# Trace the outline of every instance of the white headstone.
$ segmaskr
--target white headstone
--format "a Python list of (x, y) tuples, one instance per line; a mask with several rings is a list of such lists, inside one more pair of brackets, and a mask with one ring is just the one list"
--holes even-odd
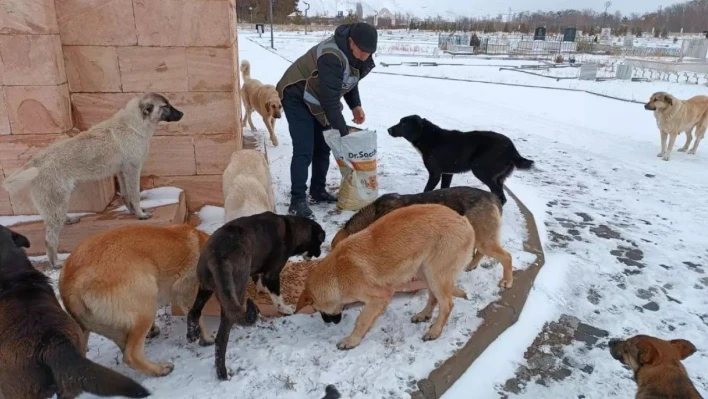
[(579, 80), (596, 80), (597, 76), (598, 67), (597, 64), (583, 64), (580, 68)]
[(691, 39), (689, 40), (683, 40), (682, 45), (682, 57), (680, 58), (686, 57), (695, 58), (704, 60), (707, 58), (708, 48), (708, 39)]
[(599, 40), (601, 44), (612, 44), (611, 29), (612, 28), (602, 28), (601, 31)]
[(632, 34), (628, 32), (624, 39), (624, 47), (633, 47), (634, 42), (634, 38)]
[(619, 80), (631, 80), (633, 72), (633, 67), (630, 65), (622, 64), (617, 66), (616, 77)]

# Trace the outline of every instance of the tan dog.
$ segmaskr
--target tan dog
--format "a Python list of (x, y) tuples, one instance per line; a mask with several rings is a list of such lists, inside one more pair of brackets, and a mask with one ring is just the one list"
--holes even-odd
[(241, 94), (245, 108), (245, 112), (242, 123), (244, 127), (247, 121), (254, 132), (256, 129), (252, 121), (251, 116), (254, 110), (260, 114), (268, 130), (272, 144), (277, 147), (278, 141), (274, 128), (275, 120), (282, 117), (282, 106), (280, 98), (275, 86), (262, 84), (259, 80), (253, 79), (250, 76), (251, 67), (249, 62), (245, 60), (241, 62), (240, 69), (242, 73), (244, 82), (241, 89)]
[(29, 185), (33, 204), (44, 220), (47, 255), (52, 266), (58, 267), (57, 251), (60, 233), (64, 224), (73, 224), (79, 222), (79, 218), (66, 218), (71, 195), (78, 183), (106, 178), (117, 175), (120, 187), (120, 194), (128, 210), (142, 220), (148, 219), (152, 216), (140, 208), (140, 174), (149, 150), (149, 143), (160, 121), (173, 122), (181, 120), (183, 113), (173, 107), (164, 96), (154, 93), (145, 93), (130, 100), (125, 107), (108, 119), (71, 138), (59, 141), (37, 153), (19, 170), (2, 182), (7, 192), (14, 193)]
[(235, 151), (230, 158), (230, 162), (223, 174), (222, 181), (224, 197), (225, 223), (240, 217), (253, 215), (269, 211), (275, 212), (275, 201), (268, 163), (263, 153), (257, 150), (244, 149)]
[(435, 204), (409, 206), (395, 210), (379, 219), (367, 228), (341, 242), (333, 251), (309, 272), (304, 289), (298, 301), (297, 310), (309, 305), (321, 313), (325, 322), (340, 322), (343, 305), (356, 302), (364, 302), (364, 307), (357, 319), (355, 328), (350, 336), (339, 342), (337, 347), (342, 350), (356, 347), (390, 303), (396, 288), (408, 282), (416, 276), (425, 281), (429, 288), (427, 306), (410, 320), (415, 323), (430, 321), (435, 305), (439, 305), (439, 315), (423, 338), (427, 341), (437, 339), (441, 334), (453, 307), (453, 296), (466, 297), (465, 292), (455, 286), (456, 278), (474, 256), (475, 233), (468, 220), (448, 207)]
[(353, 215), (340, 231), (336, 234), (331, 244), (331, 248), (335, 248), (339, 243), (350, 235), (359, 232), (384, 215), (396, 209), (415, 204), (433, 203), (445, 205), (465, 216), (470, 222), (475, 232), (475, 240), (476, 252), (472, 261), (466, 270), (470, 271), (476, 268), (484, 255), (494, 258), (502, 264), (503, 270), (503, 276), (498, 286), (509, 289), (513, 283), (512, 256), (500, 246), (499, 240), (501, 225), (501, 205), (496, 195), (480, 189), (464, 186), (459, 186), (420, 193), (403, 195), (394, 193), (385, 194)]
[[(692, 132), (695, 128), (696, 140), (692, 148), (687, 152), (694, 155), (708, 127), (708, 96), (696, 96), (684, 101), (664, 92), (657, 92), (651, 96), (650, 101), (645, 105), (645, 109), (653, 111), (660, 131), (661, 139), (661, 152), (656, 156), (663, 157), (663, 161), (669, 161), (676, 138), (681, 132), (685, 132), (687, 136), (686, 144), (678, 151), (683, 152), (687, 151), (692, 141)], [(667, 136), (669, 140), (667, 148)]]
[(691, 342), (681, 339), (668, 341), (645, 335), (637, 335), (625, 341), (619, 340), (610, 340), (609, 345), (610, 352), (613, 358), (630, 367), (634, 373), (634, 378), (638, 386), (636, 399), (663, 399), (667, 398), (698, 399), (702, 398), (691, 381), (681, 361), (695, 353), (696, 348)]
[[(154, 363), (146, 359), (144, 352), (145, 339), (160, 334), (154, 322), (158, 307), (175, 301), (186, 315), (195, 300), (199, 285), (196, 269), (200, 254), (208, 239), (208, 235), (186, 224), (166, 227), (143, 226), (137, 225), (123, 227), (94, 235), (83, 240), (65, 262), (59, 281), (60, 295), (67, 311), (83, 329), (86, 341), (91, 331), (104, 336), (116, 343), (123, 353), (123, 361), (132, 368), (152, 376), (165, 376), (175, 368), (172, 363)], [(202, 336), (206, 336), (201, 319)]]

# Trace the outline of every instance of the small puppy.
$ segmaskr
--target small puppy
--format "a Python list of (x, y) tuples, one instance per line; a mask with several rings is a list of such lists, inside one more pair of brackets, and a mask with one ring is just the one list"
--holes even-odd
[(233, 152), (229, 164), (223, 173), (222, 181), (224, 197), (225, 223), (240, 217), (253, 215), (269, 211), (275, 212), (275, 201), (268, 163), (263, 153), (257, 150), (244, 149)]
[(475, 243), (476, 251), (473, 259), (466, 270), (470, 271), (476, 268), (484, 255), (491, 257), (499, 261), (503, 267), (503, 277), (498, 285), (504, 288), (511, 288), (513, 281), (512, 256), (500, 246), (499, 240), (502, 208), (497, 197), (492, 193), (472, 187), (460, 186), (415, 194), (403, 195), (393, 193), (384, 195), (360, 210), (347, 221), (343, 228), (335, 235), (331, 245), (332, 250), (343, 240), (349, 236), (363, 230), (381, 217), (396, 209), (415, 204), (439, 204), (444, 205), (454, 210), (459, 214), (467, 217), (475, 232)]
[[(695, 96), (687, 100), (680, 100), (665, 92), (657, 92), (652, 95), (649, 102), (643, 107), (647, 110), (653, 111), (661, 137), (661, 151), (657, 156), (669, 162), (676, 138), (682, 132), (686, 132), (687, 137), (685, 145), (677, 151), (682, 152), (687, 151), (692, 141), (692, 132), (695, 128), (696, 140), (692, 149), (687, 152), (694, 155), (708, 127), (708, 96)], [(667, 146), (667, 136), (669, 141)]]
[(328, 385), (325, 390), (325, 396), (321, 399), (340, 399), (341, 395), (334, 385)]
[(150, 397), (150, 392), (135, 381), (85, 358), (86, 344), (80, 328), (63, 310), (56, 297), (50, 282), (46, 276), (34, 268), (21, 247), (29, 248), (31, 242), (25, 237), (0, 225), (0, 398), (13, 399), (43, 399), (56, 395), (62, 399), (74, 399), (86, 391), (101, 396), (118, 396), (134, 398)]
[[(135, 225), (119, 228), (91, 236), (83, 240), (65, 262), (59, 281), (60, 294), (68, 313), (79, 323), (87, 340), (91, 332), (104, 336), (116, 343), (123, 353), (123, 361), (133, 369), (152, 376), (165, 376), (172, 372), (174, 365), (170, 363), (154, 363), (147, 359), (144, 352), (145, 339), (157, 336), (160, 332), (154, 322), (158, 306), (172, 303), (173, 298), (185, 314), (195, 299), (199, 286), (196, 270), (198, 260), (209, 236), (188, 224), (164, 227)], [(200, 328), (205, 328), (200, 320)]]
[(695, 353), (696, 348), (691, 342), (681, 339), (668, 341), (645, 335), (638, 335), (626, 340), (611, 340), (608, 345), (612, 357), (633, 370), (638, 389), (636, 395), (636, 399), (662, 399), (671, 398), (694, 399), (703, 399), (692, 383), (681, 361)]
[(252, 121), (251, 116), (254, 110), (260, 114), (268, 130), (272, 144), (278, 147), (278, 140), (274, 130), (275, 120), (282, 117), (282, 106), (280, 98), (275, 86), (262, 84), (259, 80), (252, 79), (250, 75), (251, 67), (249, 61), (243, 60), (240, 67), (243, 77), (244, 82), (242, 86), (241, 93), (245, 110), (242, 125), (245, 126), (247, 121), (254, 132), (256, 129)]
[(422, 311), (414, 316), (411, 321), (415, 323), (430, 321), (435, 305), (439, 305), (439, 315), (423, 338), (425, 341), (437, 339), (441, 334), (453, 307), (453, 296), (466, 297), (465, 292), (455, 286), (456, 278), (474, 256), (475, 233), (468, 220), (448, 207), (436, 204), (410, 205), (396, 210), (382, 217), (365, 229), (341, 242), (332, 252), (312, 268), (306, 279), (305, 288), (298, 301), (297, 311), (309, 305), (320, 313), (325, 323), (341, 321), (343, 305), (363, 301), (364, 307), (356, 321), (356, 326), (351, 334), (336, 346), (341, 350), (351, 349), (356, 347), (390, 303), (397, 287), (406, 283), (416, 276), (428, 284), (428, 303)]
[(534, 162), (522, 157), (510, 139), (499, 133), (488, 131), (478, 131), (462, 132), (454, 130), (446, 130), (417, 115), (411, 115), (401, 119), (399, 123), (387, 130), (392, 137), (402, 137), (411, 143), (422, 156), (424, 164), (429, 174), (429, 178), (424, 191), (432, 191), (442, 179), (441, 189), (450, 187), (453, 175), (470, 171), (483, 183), (489, 187), (490, 191), (499, 197), (502, 205), (507, 202), (503, 190), (504, 182), (515, 169), (531, 169)]
[(106, 178), (117, 174), (120, 186), (120, 193), (127, 208), (141, 220), (148, 219), (151, 215), (140, 208), (140, 173), (149, 150), (149, 142), (160, 121), (172, 122), (181, 120), (183, 113), (171, 106), (167, 99), (160, 94), (147, 93), (130, 100), (126, 106), (110, 118), (71, 138), (59, 141), (37, 153), (19, 170), (6, 179), (3, 184), (8, 193), (14, 193), (29, 185), (31, 197), (35, 207), (44, 220), (45, 225), (47, 254), (51, 265), (56, 268), (58, 264), (57, 252), (59, 237), (63, 225), (77, 223), (79, 218), (66, 218), (71, 195), (78, 183)]
[(218, 379), (225, 380), (229, 377), (224, 361), (231, 328), (235, 324), (250, 325), (256, 322), (258, 310), (250, 298), (243, 307), (249, 277), (253, 279), (259, 289), (269, 293), (274, 304), (281, 313), (292, 314), (295, 309), (290, 305), (286, 305), (280, 295), (280, 274), (288, 259), (293, 256), (303, 255), (307, 258), (321, 256), (321, 246), (325, 239), (325, 232), (319, 224), (305, 217), (277, 215), (271, 212), (263, 213), (234, 220), (217, 229), (209, 239), (199, 259), (198, 272), (200, 287), (194, 304), (188, 314), (188, 324), (187, 341), (193, 342), (200, 338), (200, 345), (209, 345), (202, 328), (199, 332), (198, 323), (204, 306), (215, 291), (221, 307), (221, 318), (216, 340), (216, 354), (215, 359)]

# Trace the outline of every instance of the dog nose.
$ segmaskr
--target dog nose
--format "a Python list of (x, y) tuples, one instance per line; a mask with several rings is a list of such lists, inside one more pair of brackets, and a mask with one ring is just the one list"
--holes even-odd
[(608, 343), (608, 345), (610, 348), (611, 349), (615, 347), (616, 345), (620, 343), (620, 340), (618, 339), (611, 339)]

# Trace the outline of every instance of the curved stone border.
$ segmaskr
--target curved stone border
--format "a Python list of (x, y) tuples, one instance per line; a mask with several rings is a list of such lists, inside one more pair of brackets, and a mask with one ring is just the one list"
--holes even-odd
[(513, 287), (502, 292), (500, 299), (488, 305), (478, 313), (478, 317), (484, 319), (482, 323), (469, 339), (466, 345), (441, 365), (432, 371), (428, 377), (417, 382), (418, 391), (412, 392), (412, 399), (438, 399), (461, 377), (474, 362), (499, 336), (516, 322), (525, 304), (536, 277), (545, 262), (545, 257), (534, 216), (512, 191), (505, 188), (510, 197), (514, 200), (521, 211), (526, 223), (528, 237), (522, 244), (525, 251), (536, 255), (536, 260), (525, 270), (515, 271)]

